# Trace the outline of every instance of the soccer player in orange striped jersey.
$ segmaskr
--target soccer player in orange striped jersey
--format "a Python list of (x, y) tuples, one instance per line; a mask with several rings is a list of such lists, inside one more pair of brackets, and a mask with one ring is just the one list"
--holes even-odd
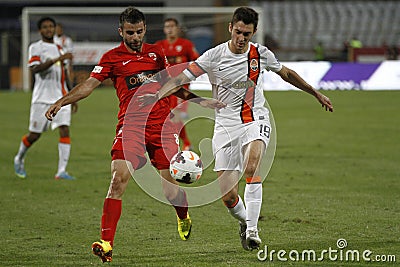
[[(179, 68), (175, 67), (170, 71), (174, 72), (181, 71), (187, 67), (187, 62), (193, 61), (199, 57), (199, 55), (194, 45), (190, 40), (180, 37), (180, 27), (177, 19), (173, 18), (168, 18), (164, 20), (164, 33), (167, 38), (156, 42), (156, 44), (162, 47), (170, 65), (171, 66), (175, 66), (179, 64)], [(183, 150), (189, 150), (191, 147), (191, 143), (187, 135), (185, 126), (182, 120), (187, 117), (188, 102), (182, 101), (182, 99), (172, 95), (170, 97), (170, 106), (174, 113), (173, 121), (177, 124), (178, 129), (180, 129), (179, 136), (183, 142)], [(188, 85), (184, 87), (188, 89)]]
[[(24, 161), (26, 153), (32, 144), (36, 142), (44, 131), (50, 126), (50, 122), (45, 118), (44, 114), (53, 102), (67, 93), (68, 89), (66, 84), (67, 74), (64, 67), (67, 61), (72, 59), (72, 53), (64, 52), (60, 46), (54, 44), (53, 40), (56, 24), (53, 18), (45, 17), (39, 20), (37, 24), (42, 39), (31, 44), (29, 48), (29, 61), (28, 65), (34, 77), (34, 84), (31, 103), (29, 129), (29, 133), (23, 136), (20, 145), (18, 152), (14, 159), (14, 167), (16, 175), (21, 178), (26, 178), (26, 172), (24, 166)], [(69, 128), (71, 120), (71, 105), (63, 107), (59, 117), (51, 123), (52, 129), (58, 128), (60, 136), (58, 145), (59, 155), (58, 171), (55, 176), (56, 179), (66, 179), (71, 180), (75, 178), (66, 172), (66, 168), (69, 160), (71, 146), (70, 141)]]
[[(283, 80), (312, 95), (328, 111), (333, 111), (333, 106), (330, 99), (316, 90), (299, 76), (296, 72), (281, 64), (267, 47), (250, 41), (257, 29), (258, 13), (253, 9), (246, 7), (239, 7), (234, 13), (228, 29), (231, 35), (231, 39), (207, 51), (203, 54), (182, 73), (168, 81), (155, 95), (146, 95), (142, 97), (142, 104), (145, 105), (162, 98), (178, 90), (180, 85), (185, 84), (203, 74), (207, 73), (211, 83), (214, 98), (226, 104), (226, 107), (216, 111), (216, 116), (213, 139), (213, 150), (215, 158), (215, 168), (219, 179), (222, 195), (222, 199), (230, 214), (240, 222), (240, 236), (243, 248), (249, 250), (258, 248), (261, 242), (257, 227), (262, 201), (262, 179), (259, 172), (261, 161), (269, 142), (271, 129), (269, 118), (269, 110), (264, 106), (265, 100), (261, 84), (262, 80), (261, 71), (272, 71), (278, 74)], [(244, 203), (238, 193), (238, 182), (241, 175), (247, 180), (244, 193)]]

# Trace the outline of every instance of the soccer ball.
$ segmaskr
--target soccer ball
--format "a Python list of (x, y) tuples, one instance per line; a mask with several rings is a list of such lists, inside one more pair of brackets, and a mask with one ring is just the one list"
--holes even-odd
[(202, 162), (199, 156), (195, 152), (191, 151), (181, 151), (174, 155), (170, 163), (170, 167), (169, 168), (171, 176), (177, 181), (183, 183), (190, 184), (196, 181), (201, 178), (203, 167)]

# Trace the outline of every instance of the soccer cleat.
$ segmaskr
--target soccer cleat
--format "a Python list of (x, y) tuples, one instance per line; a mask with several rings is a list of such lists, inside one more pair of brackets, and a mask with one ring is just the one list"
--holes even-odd
[(239, 233), (242, 247), (246, 250), (250, 250), (250, 249), (247, 243), (246, 237), (246, 233), (247, 225), (245, 224), (239, 223)]
[(17, 156), (14, 159), (14, 166), (15, 174), (20, 178), (26, 178), (26, 172), (24, 168), (24, 159), (20, 160)]
[(60, 179), (67, 180), (75, 180), (76, 178), (70, 175), (66, 172), (61, 172), (60, 174), (56, 174), (55, 177), (56, 180), (62, 180)]
[(259, 237), (258, 232), (257, 230), (246, 230), (246, 241), (249, 248), (251, 250), (255, 249), (259, 249), (259, 245), (260, 245), (262, 241), (261, 240)]
[(93, 254), (97, 256), (101, 259), (103, 263), (106, 262), (111, 262), (112, 260), (112, 247), (110, 243), (110, 242), (102, 240), (95, 242), (92, 245), (92, 250)]
[(192, 222), (189, 216), (189, 214), (187, 214), (187, 218), (183, 219), (180, 219), (177, 215), (178, 228), (178, 232), (180, 236), (181, 239), (185, 241), (185, 240), (189, 239), (191, 231), (192, 226)]

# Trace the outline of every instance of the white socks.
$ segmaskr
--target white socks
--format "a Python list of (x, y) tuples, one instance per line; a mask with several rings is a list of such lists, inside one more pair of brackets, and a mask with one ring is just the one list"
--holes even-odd
[(246, 205), (246, 216), (247, 230), (257, 230), (257, 226), (261, 208), (262, 200), (262, 183), (250, 183), (246, 185), (244, 193), (244, 198)]
[(247, 230), (257, 230), (257, 226), (261, 208), (262, 202), (262, 183), (254, 183), (252, 184), (246, 184), (244, 194), (244, 198), (246, 206), (244, 204), (240, 196), (238, 196), (238, 201), (236, 205), (232, 208), (228, 208), (229, 213), (242, 224), (247, 224)]
[(61, 173), (66, 171), (66, 169), (69, 159), (71, 146), (70, 144), (62, 143), (58, 143), (59, 159), (57, 175), (61, 174)]
[(246, 209), (240, 196), (238, 196), (238, 201), (236, 205), (232, 208), (228, 208), (228, 212), (236, 219), (242, 224), (246, 224)]
[(20, 146), (18, 152), (16, 156), (16, 158), (20, 161), (24, 158), (27, 151), (29, 147), (27, 147), (21, 140)]

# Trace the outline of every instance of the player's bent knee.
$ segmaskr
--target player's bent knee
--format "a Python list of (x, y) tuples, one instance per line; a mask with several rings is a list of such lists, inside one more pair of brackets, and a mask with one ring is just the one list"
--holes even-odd
[(231, 192), (225, 195), (224, 195), (222, 199), (225, 206), (229, 208), (233, 207), (237, 203), (238, 197), (237, 193), (233, 192)]

